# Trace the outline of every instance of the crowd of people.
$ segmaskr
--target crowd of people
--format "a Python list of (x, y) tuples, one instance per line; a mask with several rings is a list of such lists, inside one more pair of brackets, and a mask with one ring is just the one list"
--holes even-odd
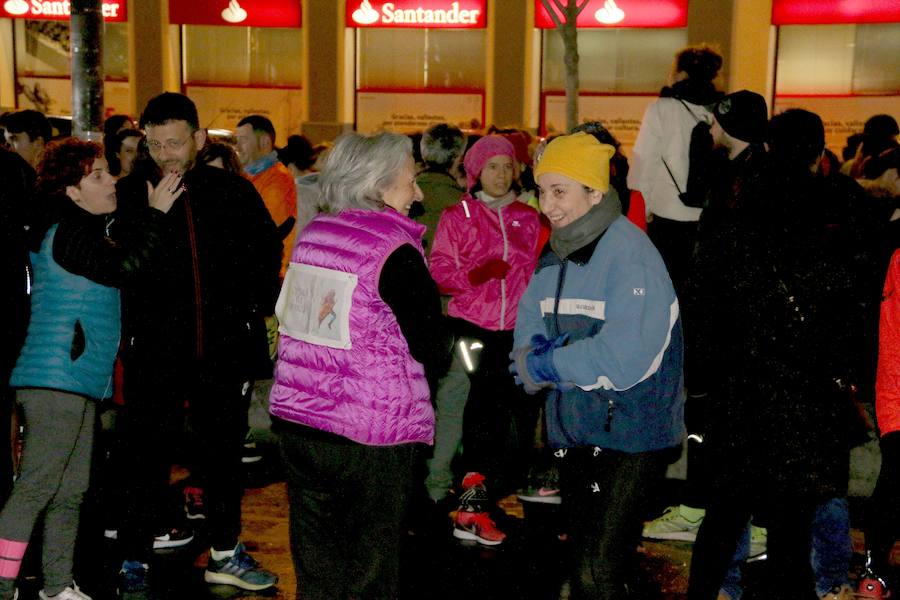
[[(277, 577), (254, 559), (241, 542), (242, 467), (254, 445), (253, 405), (269, 414), (263, 425), (279, 443), (290, 503), (290, 543), (300, 599), (397, 598), (401, 541), (421, 511), (442, 517), (453, 537), (492, 548), (505, 543), (501, 498), (562, 506), (564, 538), (571, 545), (570, 598), (631, 598), (640, 537), (694, 541), (688, 600), (738, 600), (742, 593), (740, 565), (765, 551), (772, 598), (881, 599), (890, 594), (890, 556), (898, 531), (898, 430), (900, 426), (900, 238), (900, 149), (896, 119), (877, 114), (850, 140), (842, 160), (826, 149), (824, 124), (817, 114), (794, 108), (771, 117), (764, 97), (747, 89), (726, 94), (716, 86), (723, 58), (709, 46), (680, 50), (667, 85), (647, 110), (630, 158), (600, 122), (538, 140), (522, 130), (493, 128), (480, 137), (443, 122), (417, 135), (348, 133), (320, 147), (293, 135), (279, 148), (273, 123), (262, 114), (241, 119), (233, 142), (209, 139), (190, 98), (169, 92), (149, 100), (137, 123), (123, 114), (107, 119), (102, 144), (54, 137), (46, 116), (28, 109), (0, 117), (6, 144), (0, 152), (4, 253), (3, 420), (16, 413), (26, 432), (13, 460), (0, 459), (0, 599), (17, 598), (16, 579), (37, 525), (42, 522), (42, 599), (91, 600), (74, 581), (73, 568), (83, 498), (93, 487), (91, 458), (100, 443), (117, 477), (101, 485), (120, 505), (106, 533), (121, 549), (120, 597), (152, 598), (153, 549), (187, 545), (194, 533), (169, 521), (165, 508), (173, 463), (190, 470), (187, 518), (203, 518), (210, 546), (204, 581), (257, 592), (277, 585)], [(866, 569), (856, 586), (850, 582), (849, 454), (872, 429), (864, 405), (875, 403), (882, 469), (865, 515)], [(680, 504), (643, 523), (670, 464), (687, 451), (688, 473)], [(99, 417), (113, 397), (119, 406), (111, 443), (100, 436)], [(162, 440), (180, 437), (187, 425), (191, 440), (183, 454)]]

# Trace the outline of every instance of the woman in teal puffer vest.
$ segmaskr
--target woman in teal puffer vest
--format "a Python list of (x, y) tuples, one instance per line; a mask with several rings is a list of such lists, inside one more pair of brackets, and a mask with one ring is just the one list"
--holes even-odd
[[(31, 256), (33, 269), (32, 312), (27, 337), (10, 380), (23, 414), (26, 434), (20, 475), (0, 516), (0, 599), (13, 598), (15, 581), (36, 520), (44, 512), (43, 552), (44, 598), (82, 600), (90, 598), (73, 583), (72, 564), (82, 498), (88, 487), (96, 402), (112, 395), (112, 372), (120, 336), (119, 284), (139, 265), (141, 245), (153, 232), (131, 238), (127, 248), (110, 237), (111, 214), (116, 208), (115, 183), (98, 144), (69, 139), (50, 144), (38, 169), (37, 200), (41, 222), (31, 225), (35, 248)], [(151, 206), (165, 212), (179, 192), (158, 189), (151, 192)]]

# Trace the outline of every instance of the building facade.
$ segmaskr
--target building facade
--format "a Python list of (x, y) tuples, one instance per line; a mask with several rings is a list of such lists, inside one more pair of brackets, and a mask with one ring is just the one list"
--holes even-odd
[[(543, 0), (103, 0), (104, 38), (105, 103), (108, 111), (137, 115), (148, 99), (164, 90), (185, 92), (196, 101), (205, 126), (231, 130), (246, 113), (267, 113), (281, 135), (302, 132), (315, 141), (328, 140), (348, 129), (414, 131), (436, 121), (449, 121), (475, 131), (491, 125), (520, 127), (544, 134), (565, 128), (563, 44)], [(580, 67), (579, 117), (603, 120), (628, 148), (634, 140), (643, 110), (666, 82), (674, 53), (686, 44), (710, 43), (726, 57), (721, 82), (723, 90), (749, 89), (763, 93), (774, 111), (801, 105), (822, 114), (829, 131), (829, 144), (834, 148), (874, 113), (900, 114), (900, 15), (898, 2), (845, 3), (838, 0), (590, 0), (578, 20)], [(0, 5), (0, 108), (36, 108), (62, 116), (71, 112), (68, 48), (68, 2), (7, 0)]]

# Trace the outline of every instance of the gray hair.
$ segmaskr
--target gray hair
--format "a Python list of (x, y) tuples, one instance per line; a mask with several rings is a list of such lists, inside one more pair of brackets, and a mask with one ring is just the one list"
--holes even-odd
[(466, 141), (466, 136), (458, 127), (444, 123), (438, 123), (425, 130), (420, 142), (420, 152), (423, 160), (427, 167), (444, 170), (448, 170), (456, 159), (462, 154)]
[(384, 132), (369, 136), (356, 133), (348, 133), (341, 136), (330, 151), (319, 177), (320, 205), (328, 212), (336, 214), (346, 209), (358, 209), (379, 210), (385, 206), (381, 198), (384, 189), (390, 185), (406, 159), (412, 156), (412, 142), (409, 137), (395, 133)]

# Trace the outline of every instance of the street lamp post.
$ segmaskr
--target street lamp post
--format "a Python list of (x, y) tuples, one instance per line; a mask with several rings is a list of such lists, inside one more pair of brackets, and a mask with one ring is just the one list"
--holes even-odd
[(72, 53), (71, 62), (73, 135), (85, 140), (99, 140), (102, 136), (102, 128), (104, 101), (102, 52), (103, 46), (103, 19), (100, 0), (71, 0), (70, 36)]

